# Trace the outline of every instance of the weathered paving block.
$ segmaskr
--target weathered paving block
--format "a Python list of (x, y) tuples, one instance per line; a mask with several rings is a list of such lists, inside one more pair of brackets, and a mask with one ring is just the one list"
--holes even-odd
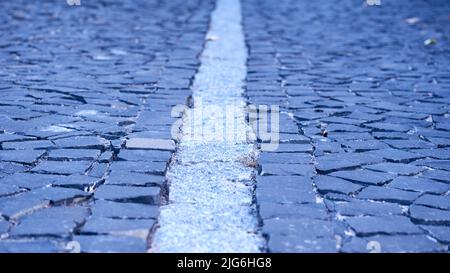
[(379, 150), (375, 150), (370, 152), (370, 153), (381, 156), (382, 157), (390, 161), (397, 162), (406, 162), (423, 157), (423, 156), (417, 153), (413, 153), (408, 151), (396, 149), (381, 149)]
[(99, 178), (85, 175), (73, 174), (75, 175), (63, 176), (58, 176), (54, 178), (56, 179), (52, 181), (52, 185), (57, 186), (75, 188), (81, 190), (87, 190), (85, 189), (91, 186), (92, 186), (99, 181)]
[(91, 206), (92, 218), (102, 217), (106, 218), (123, 219), (155, 219), (158, 215), (158, 207), (149, 205), (130, 203), (121, 203), (109, 201), (100, 200), (96, 200)]
[(38, 158), (45, 154), (45, 151), (35, 150), (1, 150), (0, 153), (0, 161), (8, 161), (20, 163), (25, 164), (31, 164), (35, 162)]
[(410, 164), (394, 163), (384, 162), (386, 163), (381, 163), (373, 165), (368, 165), (363, 167), (366, 169), (394, 174), (405, 175), (415, 175), (419, 173), (424, 170), (424, 168)]
[(139, 173), (124, 171), (112, 171), (109, 175), (106, 180), (106, 184), (111, 185), (120, 185), (149, 186), (163, 186), (165, 182), (166, 178), (160, 175), (155, 175), (143, 173)]
[(83, 149), (104, 149), (109, 143), (104, 139), (99, 137), (91, 136), (74, 136), (76, 137), (71, 137), (59, 139), (53, 141), (57, 147), (64, 148), (69, 148), (76, 149), (74, 148)]
[(423, 205), (429, 207), (437, 208), (445, 210), (450, 210), (450, 196), (448, 195), (438, 195), (427, 194), (420, 196), (416, 201), (415, 199), (414, 204), (421, 205)]
[(8, 162), (0, 162), (0, 175), (5, 174), (12, 174), (18, 172), (25, 171), (29, 169), (29, 167), (27, 166), (16, 163)]
[(409, 210), (411, 218), (415, 221), (425, 224), (450, 225), (450, 211), (448, 210), (444, 210), (433, 208), (426, 207), (421, 205), (412, 205)]
[(87, 161), (89, 160), (93, 161), (97, 159), (100, 155), (100, 151), (99, 150), (87, 149), (59, 149), (55, 150), (49, 151), (48, 160), (58, 161), (79, 160), (83, 161), (83, 160)]
[(62, 175), (79, 174), (84, 174), (91, 165), (93, 163), (89, 161), (42, 161), (35, 167), (31, 169), (32, 172), (44, 174), (58, 174)]
[(107, 185), (103, 185), (94, 194), (95, 198), (100, 199), (114, 201), (118, 202), (141, 203), (145, 204), (156, 205), (160, 204), (161, 200), (161, 189), (158, 187), (143, 187), (123, 186)]
[(128, 149), (150, 149), (159, 150), (174, 151), (175, 149), (175, 144), (173, 140), (169, 139), (162, 139), (140, 138), (132, 138), (128, 140), (127, 139), (126, 146)]
[(260, 175), (265, 176), (270, 175), (293, 176), (297, 175), (304, 176), (308, 176), (312, 175), (315, 171), (314, 166), (311, 164), (287, 164), (269, 163), (265, 163), (267, 164), (263, 164), (260, 168), (261, 168)]
[(423, 177), (433, 179), (440, 181), (446, 182), (450, 182), (450, 172), (448, 171), (438, 170), (432, 169), (434, 170), (425, 170), (425, 171), (421, 173), (421, 177)]
[(336, 212), (343, 216), (379, 216), (400, 215), (403, 213), (402, 209), (399, 204), (384, 202), (376, 202), (364, 200), (352, 200), (349, 202), (336, 202), (333, 207)]
[(98, 235), (94, 236), (90, 235), (78, 235), (73, 237), (73, 240), (80, 244), (80, 250), (83, 254), (84, 252), (97, 253), (132, 253), (145, 252), (147, 248), (147, 243), (145, 239), (136, 237), (120, 235)]
[(32, 239), (26, 240), (20, 239), (22, 240), (0, 240), (0, 252), (3, 253), (48, 253), (63, 252), (65, 248), (61, 247), (62, 244), (54, 240), (36, 239)]
[(14, 194), (14, 193), (18, 193), (22, 191), (25, 191), (25, 189), (21, 189), (21, 188), (15, 185), (11, 184), (5, 184), (1, 183), (2, 181), (1, 179), (0, 182), (0, 197), (2, 197)]
[(24, 193), (16, 196), (10, 197), (4, 197), (0, 199), (0, 214), (13, 218), (26, 212), (30, 211), (50, 205), (50, 200), (43, 200), (35, 196), (31, 196), (28, 194)]
[(362, 188), (362, 186), (348, 181), (343, 179), (328, 176), (322, 175), (321, 176), (317, 176), (313, 179), (316, 186), (319, 192), (325, 194), (329, 192), (335, 192), (339, 193), (348, 194), (356, 192)]
[(298, 152), (311, 153), (313, 150), (313, 146), (309, 144), (305, 144), (289, 143), (282, 143), (278, 145), (278, 147), (275, 152), (280, 153), (300, 153)]
[(450, 185), (432, 180), (430, 179), (426, 179), (418, 177), (399, 176), (389, 183), (389, 187), (398, 188), (398, 189), (407, 190), (430, 193), (441, 194), (446, 192), (450, 189)]
[[(363, 238), (355, 237), (348, 243), (344, 244), (340, 251), (345, 252), (368, 252), (372, 251), (384, 253), (405, 253), (428, 252), (439, 252), (445, 250), (441, 246), (426, 235), (397, 235), (393, 236), (381, 235), (372, 236)], [(377, 249), (374, 249), (375, 245)]]
[(363, 169), (357, 169), (359, 170), (345, 171), (339, 171), (330, 173), (329, 175), (341, 178), (352, 181), (357, 183), (371, 185), (380, 185), (385, 183), (394, 178), (395, 176), (391, 174), (379, 172)]
[(263, 165), (269, 163), (273, 163), (294, 164), (311, 164), (312, 162), (312, 156), (308, 154), (302, 153), (278, 153), (262, 152), (260, 155), (259, 159), (259, 163)]
[(403, 216), (387, 216), (383, 217), (375, 216), (363, 216), (361, 217), (353, 217), (345, 219), (345, 220), (355, 232), (358, 236), (369, 236), (379, 234), (419, 234), (423, 233), (419, 228), (410, 221), (407, 217)]
[(424, 225), (419, 227), (427, 231), (434, 237), (439, 241), (444, 243), (449, 244), (450, 242), (450, 227), (448, 226), (438, 226)]
[(298, 218), (294, 219), (279, 219), (276, 218), (272, 219), (264, 220), (263, 232), (270, 235), (268, 244), (270, 252), (336, 252), (336, 241), (333, 236), (332, 227), (329, 221)]
[(70, 235), (70, 234), (78, 225), (83, 223), (88, 215), (88, 209), (84, 207), (51, 207), (53, 208), (48, 208), (37, 211), (30, 215), (25, 216), (21, 218), (19, 224), (13, 227), (10, 233), (12, 237), (23, 236), (36, 236), (34, 235), (44, 236), (42, 235), (65, 237)]
[(157, 161), (166, 162), (170, 160), (172, 154), (170, 151), (152, 150), (130, 150), (124, 149), (122, 150), (121, 150), (118, 156), (119, 161), (120, 160), (133, 161)]
[(301, 218), (326, 219), (328, 216), (325, 206), (322, 204), (282, 204), (270, 202), (265, 202), (261, 201), (258, 202), (259, 206), (259, 214), (262, 219), (279, 218), (288, 218), (292, 219)]
[(355, 153), (357, 154), (349, 153), (340, 153), (338, 154), (327, 155), (321, 156), (316, 158), (317, 165), (316, 166), (317, 170), (324, 172), (330, 172), (337, 171), (341, 169), (356, 167), (366, 164), (376, 163), (382, 161), (381, 157), (376, 156), (366, 153)]
[(311, 182), (309, 178), (297, 176), (267, 176), (265, 177), (258, 177), (256, 187), (256, 197), (259, 202), (265, 202), (289, 204), (296, 203), (314, 203), (316, 199), (316, 195), (313, 191)]
[(10, 226), (10, 223), (5, 220), (0, 218), (0, 235), (6, 233), (8, 230)]
[(150, 230), (156, 220), (150, 219), (115, 219), (100, 217), (91, 217), (87, 223), (81, 228), (81, 233), (86, 234), (92, 233), (97, 234), (104, 234), (122, 232), (134, 232), (138, 231), (146, 233)]
[(112, 171), (127, 171), (140, 173), (144, 173), (160, 175), (164, 175), (167, 166), (167, 162), (156, 162), (136, 161), (114, 161), (111, 165), (109, 169)]
[(35, 149), (36, 150), (43, 149), (47, 149), (51, 148), (55, 146), (52, 141), (44, 140), (32, 140), (28, 141), (12, 142), (8, 142), (2, 143), (2, 145), (3, 149), (24, 150), (31, 150)]
[(365, 199), (380, 201), (394, 202), (401, 204), (409, 204), (419, 197), (420, 193), (416, 192), (402, 190), (389, 187), (370, 186), (363, 189), (357, 196), (358, 198)]

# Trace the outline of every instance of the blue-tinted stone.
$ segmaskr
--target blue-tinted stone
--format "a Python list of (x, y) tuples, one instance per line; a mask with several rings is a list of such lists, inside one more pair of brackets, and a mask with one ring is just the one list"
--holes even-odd
[(387, 216), (383, 217), (373, 216), (364, 216), (360, 217), (351, 217), (344, 220), (351, 226), (358, 236), (369, 236), (377, 234), (418, 234), (423, 233), (420, 229), (411, 222), (407, 217), (403, 216)]
[(383, 184), (392, 179), (393, 179), (394, 175), (386, 173), (377, 172), (369, 170), (363, 169), (357, 169), (359, 170), (343, 171), (339, 171), (331, 173), (330, 174), (331, 176), (335, 176), (341, 178), (358, 183), (365, 184), (374, 185), (378, 185)]
[(410, 204), (421, 194), (417, 192), (406, 191), (388, 187), (369, 186), (361, 191), (356, 197), (363, 199), (368, 199), (378, 201), (382, 201), (393, 202), (401, 204)]
[(330, 192), (334, 192), (348, 194), (355, 192), (362, 188), (362, 186), (355, 184), (343, 179), (322, 175), (323, 176), (318, 176), (314, 178), (314, 182), (319, 192), (324, 194)]

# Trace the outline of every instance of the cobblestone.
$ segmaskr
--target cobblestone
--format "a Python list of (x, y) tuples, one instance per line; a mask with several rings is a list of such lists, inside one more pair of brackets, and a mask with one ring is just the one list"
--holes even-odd
[[(275, 252), (327, 251), (336, 252), (370, 252), (370, 241), (379, 242), (382, 252), (431, 252), (448, 251), (447, 225), (449, 180), (448, 147), (450, 140), (449, 121), (448, 30), (442, 27), (448, 24), (448, 16), (441, 8), (445, 2), (411, 1), (407, 10), (400, 2), (382, 2), (381, 6), (375, 7), (352, 1), (333, 2), (325, 1), (249, 1), (243, 2), (244, 28), (249, 49), (247, 92), (249, 104), (278, 104), (282, 112), (292, 117), (298, 128), (292, 128), (292, 123), (280, 122), (280, 132), (289, 131), (285, 145), (299, 139), (304, 146), (312, 145), (312, 150), (304, 150), (310, 158), (289, 158), (283, 153), (262, 151), (259, 159), (260, 176), (256, 177), (256, 197), (262, 219), (262, 229), (268, 239), (268, 250)], [(296, 200), (277, 186), (287, 179), (283, 176), (263, 176), (293, 172), (312, 178), (289, 186), (292, 192), (312, 186), (312, 194), (300, 202), (324, 204), (325, 209), (318, 213), (300, 204), (284, 204), (280, 201)], [(307, 223), (314, 223), (321, 218), (321, 225), (329, 227), (327, 233), (330, 238), (340, 238), (334, 242), (324, 239), (316, 240), (317, 248), (304, 245), (304, 232), (285, 232), (281, 236), (281, 230)], [(305, 231), (310, 241), (323, 235), (319, 227)], [(423, 42), (432, 36), (439, 41), (432, 46), (425, 46)], [(405, 22), (406, 18), (419, 17), (419, 23), (412, 25)], [(270, 179), (273, 191), (269, 191), (265, 179)], [(277, 217), (282, 217), (282, 224), (277, 225)], [(305, 212), (292, 212), (297, 207)], [(315, 167), (311, 173), (310, 162)]]

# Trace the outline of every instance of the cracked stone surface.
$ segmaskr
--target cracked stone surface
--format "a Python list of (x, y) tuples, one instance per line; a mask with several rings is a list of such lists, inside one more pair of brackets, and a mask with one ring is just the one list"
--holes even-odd
[[(289, 1), (251, 0), (243, 2), (244, 29), (249, 49), (248, 70), (246, 93), (250, 104), (280, 104), (280, 111), (286, 116), (280, 124), (281, 146), (276, 152), (261, 152), (256, 189), (256, 197), (262, 222), (261, 231), (268, 237), (267, 248), (268, 252), (369, 252), (368, 242), (378, 241), (382, 252), (449, 252), (449, 174), (450, 117), (449, 22), (446, 1), (431, 2), (419, 0), (410, 1), (408, 10), (401, 2), (385, 1), (378, 7), (365, 5), (360, 1)], [(423, 43), (433, 36), (438, 42), (430, 47)], [(416, 24), (407, 23), (407, 18), (419, 18)]]
[(199, 63), (197, 56), (201, 51), (214, 1), (124, 1), (84, 1), (81, 6), (69, 6), (63, 1), (42, 1), (38, 3), (11, 1), (3, 3), (0, 12), (1, 31), (0, 54), (0, 91), (2, 95), (0, 108), (0, 252), (68, 252), (67, 246), (72, 241), (79, 242), (81, 252), (145, 252), (149, 245), (147, 236), (158, 216), (158, 207), (166, 198), (167, 193), (164, 173), (175, 146), (169, 131), (175, 119), (170, 116), (172, 106), (185, 103), (191, 93), (189, 86)]

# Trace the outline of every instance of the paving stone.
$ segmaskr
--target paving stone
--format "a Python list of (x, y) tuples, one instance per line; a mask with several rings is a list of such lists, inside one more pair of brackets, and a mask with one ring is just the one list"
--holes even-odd
[(331, 238), (310, 238), (306, 236), (287, 235), (273, 234), (270, 238), (268, 244), (269, 251), (272, 253), (333, 253), (337, 252), (336, 240)]
[(426, 171), (422, 172), (421, 177), (423, 177), (433, 179), (440, 181), (446, 182), (450, 182), (450, 172), (441, 170), (424, 170)]
[(385, 183), (389, 181), (395, 177), (394, 175), (386, 173), (378, 172), (373, 171), (364, 169), (357, 169), (359, 170), (345, 171), (339, 171), (331, 173), (329, 175), (345, 179), (357, 183), (371, 185), (380, 185)]
[(420, 227), (427, 231), (428, 231), (432, 237), (436, 238), (439, 241), (448, 244), (450, 243), (450, 227), (448, 226), (437, 226), (425, 225)]
[(450, 196), (448, 195), (436, 195), (427, 194), (420, 196), (416, 201), (415, 199), (414, 204), (437, 208), (446, 210), (450, 210)]
[(289, 219), (281, 219), (276, 218), (265, 220), (262, 231), (270, 235), (268, 246), (270, 252), (336, 252), (336, 241), (333, 236), (332, 228), (330, 222), (326, 221), (309, 219), (306, 222), (303, 218)]
[(266, 163), (261, 166), (261, 168), (260, 175), (265, 176), (270, 175), (293, 176), (297, 175), (304, 176), (311, 176), (315, 171), (314, 166), (311, 164), (282, 164), (270, 163)]
[(401, 215), (402, 213), (402, 209), (399, 204), (384, 202), (376, 202), (364, 200), (353, 200), (350, 202), (340, 202), (334, 204), (334, 210), (341, 215), (346, 216), (378, 216)]
[(146, 186), (158, 186), (162, 187), (164, 185), (166, 178), (163, 176), (157, 175), (153, 175), (142, 173), (136, 173), (124, 171), (112, 171), (106, 180), (106, 184), (113, 185), (123, 185)]
[(11, 236), (34, 236), (38, 235), (41, 236), (45, 235), (50, 236), (60, 236), (64, 237), (69, 236), (72, 231), (80, 224), (83, 223), (88, 214), (87, 208), (81, 207), (51, 207), (53, 208), (48, 208), (37, 211), (20, 219), (20, 223), (12, 228), (11, 233), (10, 231)]
[(121, 150), (118, 156), (119, 159), (130, 161), (155, 161), (168, 162), (170, 159), (172, 154), (170, 151), (150, 150), (128, 150), (122, 149), (124, 150)]
[(4, 197), (0, 199), (0, 214), (13, 218), (18, 215), (36, 208), (41, 208), (50, 204), (50, 200), (43, 200), (34, 195), (32, 195), (25, 193), (23, 193), (16, 196), (10, 197)]
[(143, 149), (173, 151), (175, 150), (175, 144), (173, 140), (169, 139), (161, 139), (141, 138), (132, 138), (128, 140), (127, 139), (126, 146), (128, 149)]
[(53, 182), (52, 180), (52, 185), (57, 186), (65, 187), (74, 188), (81, 190), (86, 190), (87, 188), (92, 186), (99, 181), (99, 178), (85, 175), (73, 174), (75, 175), (63, 176), (57, 176)]
[(258, 177), (257, 182), (256, 197), (259, 202), (266, 202), (286, 204), (303, 203), (315, 203), (316, 196), (312, 189), (312, 185), (309, 178), (297, 176), (268, 176), (266, 177)]
[(357, 196), (358, 198), (365, 199), (380, 201), (384, 201), (397, 203), (406, 205), (411, 203), (419, 197), (420, 193), (410, 191), (406, 191), (389, 187), (384, 187), (370, 186), (363, 189)]
[(343, 252), (357, 253), (362, 252), (366, 252), (367, 253), (371, 251), (371, 247), (370, 242), (379, 245), (379, 252), (384, 253), (414, 253), (435, 252), (439, 252), (444, 251), (442, 247), (427, 236), (423, 235), (399, 235), (391, 236), (381, 235), (372, 236), (363, 238), (354, 237), (351, 241), (343, 246), (341, 250)]
[(110, 201), (96, 200), (94, 204), (93, 203), (91, 208), (92, 214), (92, 218), (97, 218), (102, 217), (106, 218), (123, 219), (156, 219), (158, 215), (158, 207), (141, 204), (112, 202)]
[(346, 180), (329, 176), (321, 175), (323, 176), (318, 176), (314, 178), (314, 182), (317, 187), (318, 191), (323, 194), (325, 194), (329, 192), (334, 192), (346, 194), (350, 194), (356, 192), (362, 188), (362, 186), (352, 183)]
[(308, 164), (312, 163), (312, 156), (308, 154), (302, 153), (276, 153), (262, 152), (259, 159), (259, 163), (263, 165), (267, 163), (273, 163), (294, 164)]
[(91, 166), (92, 162), (88, 161), (43, 161), (31, 170), (32, 172), (46, 174), (58, 174), (63, 175), (80, 174), (84, 174), (87, 169)]
[(30, 168), (23, 165), (10, 162), (0, 162), (0, 174), (13, 174), (17, 172), (20, 172), (28, 170)]
[(112, 171), (125, 171), (141, 173), (145, 173), (159, 175), (164, 175), (166, 169), (167, 163), (168, 162), (157, 162), (135, 161), (114, 161), (111, 165), (109, 169)]
[(326, 173), (332, 172), (347, 168), (358, 167), (362, 165), (367, 164), (375, 163), (381, 161), (379, 157), (368, 154), (362, 153), (355, 153), (357, 154), (349, 153), (339, 154), (335, 154), (322, 156), (316, 158), (317, 163), (316, 168), (320, 171)]
[(310, 153), (314, 150), (313, 149), (312, 145), (308, 144), (287, 143), (286, 143), (283, 143), (279, 144), (277, 149), (276, 152), (279, 153), (287, 153), (285, 152), (292, 153), (300, 153), (298, 152)]
[(0, 219), (0, 235), (6, 233), (8, 230), (10, 226), (10, 223), (7, 221)]
[(98, 199), (129, 203), (140, 203), (145, 204), (156, 205), (160, 204), (161, 198), (161, 189), (158, 187), (141, 187), (123, 186), (107, 185), (103, 185), (97, 189), (94, 196)]
[(410, 214), (411, 218), (420, 223), (425, 224), (450, 225), (450, 211), (448, 210), (444, 210), (432, 208), (427, 207), (419, 205), (411, 205), (409, 211), (410, 209)]
[(404, 216), (388, 216), (384, 217), (372, 216), (364, 216), (360, 217), (352, 217), (345, 220), (355, 232), (359, 236), (369, 236), (379, 234), (419, 234), (423, 232), (406, 217)]
[(25, 190), (23, 189), (22, 189), (15, 185), (9, 184), (0, 184), (0, 197), (11, 195), (15, 193), (19, 193), (20, 192)]
[(99, 217), (91, 217), (87, 222), (81, 229), (81, 233), (109, 234), (107, 233), (128, 232), (133, 231), (140, 230), (148, 232), (154, 224), (155, 220), (149, 219), (135, 219), (131, 220), (127, 219), (115, 219)]
[(413, 153), (408, 151), (396, 149), (379, 149), (381, 150), (376, 150), (369, 152), (373, 154), (381, 156), (386, 159), (390, 161), (397, 162), (402, 162), (406, 163), (412, 160), (417, 159), (422, 157), (424, 156), (417, 153)]
[(57, 147), (64, 148), (70, 148), (75, 149), (73, 148), (84, 149), (103, 149), (108, 145), (107, 141), (101, 138), (93, 136), (74, 136), (76, 137), (61, 138), (63, 139), (54, 140), (54, 142)]
[(147, 249), (147, 243), (145, 239), (134, 237), (129, 236), (111, 235), (99, 235), (95, 236), (85, 235), (78, 235), (73, 237), (73, 241), (79, 242), (81, 252), (83, 253), (87, 252), (92, 253), (132, 253), (145, 252)]
[(48, 156), (48, 160), (59, 161), (77, 160), (92, 161), (97, 159), (100, 154), (100, 150), (80, 149), (59, 149), (50, 151)]
[(443, 183), (434, 181), (434, 180), (416, 177), (400, 176), (389, 183), (389, 187), (398, 188), (398, 189), (414, 191), (430, 193), (441, 194), (446, 192), (450, 189), (450, 185)]
[(259, 202), (259, 214), (262, 219), (279, 218), (286, 218), (295, 219), (299, 218), (324, 219), (328, 217), (326, 209), (323, 205), (315, 204), (283, 204), (268, 202)]
[(32, 140), (28, 141), (8, 142), (2, 143), (2, 145), (3, 149), (24, 150), (34, 150), (32, 149), (38, 150), (47, 149), (51, 148), (55, 146), (52, 141), (44, 140)]
[(34, 240), (0, 240), (0, 253), (49, 253), (62, 252), (61, 247), (54, 241), (39, 239)]
[(419, 173), (425, 169), (422, 167), (417, 166), (409, 164), (396, 163), (392, 163), (384, 162), (386, 163), (381, 163), (373, 165), (370, 165), (364, 166), (364, 168), (377, 171), (384, 172), (392, 174), (407, 175), (414, 175)]
[(20, 151), (12, 150), (0, 150), (0, 161), (8, 161), (20, 163), (25, 164), (31, 164), (35, 162), (38, 158), (45, 154), (45, 152), (43, 151), (29, 150), (18, 150)]

